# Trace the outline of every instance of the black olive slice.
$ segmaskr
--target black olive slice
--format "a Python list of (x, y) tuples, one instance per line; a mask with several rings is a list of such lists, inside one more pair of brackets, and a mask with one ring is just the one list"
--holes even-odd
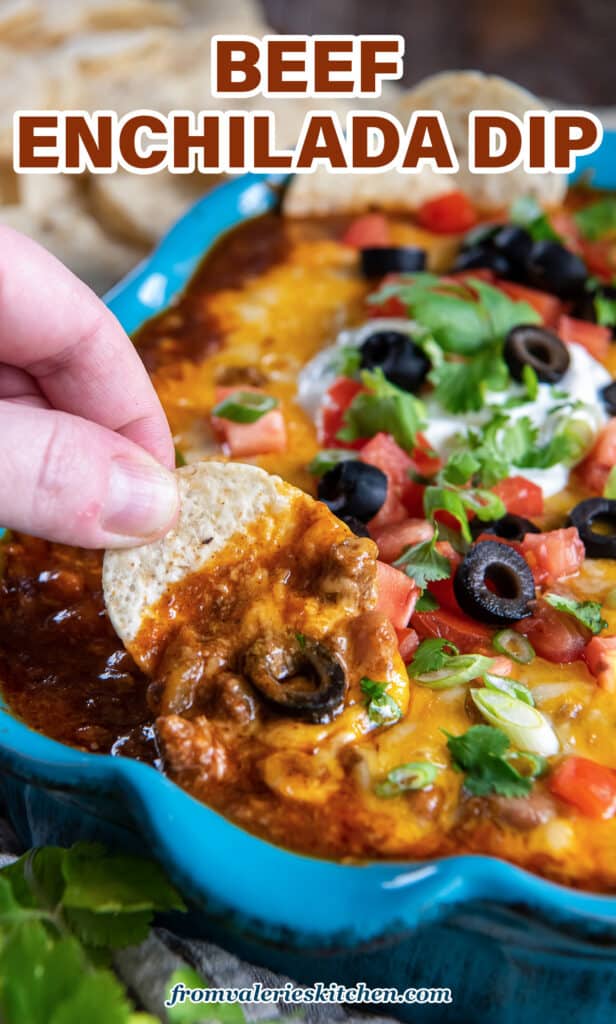
[(550, 240), (536, 241), (531, 249), (526, 266), (528, 282), (535, 287), (552, 293), (563, 299), (575, 299), (583, 293), (587, 277), (587, 269), (581, 258), (558, 242)]
[(367, 278), (378, 278), (390, 273), (411, 273), (425, 270), (426, 263), (426, 251), (418, 247), (370, 247), (360, 250), (360, 263), (362, 274)]
[[(604, 498), (590, 498), (582, 501), (570, 512), (569, 521), (572, 526), (576, 527), (585, 548), (586, 556), (590, 558), (616, 558), (616, 500)], [(599, 521), (607, 527), (612, 528), (613, 532), (598, 532), (594, 527)]]
[(349, 528), (356, 536), (364, 538), (370, 538), (370, 534), (365, 524), (356, 517), (351, 515), (344, 515), (339, 517)]
[(322, 501), (339, 517), (353, 516), (363, 522), (370, 520), (379, 510), (386, 500), (388, 483), (386, 475), (376, 467), (358, 460), (345, 460), (326, 472), (320, 479), (317, 492), (318, 498)]
[(314, 723), (328, 723), (342, 710), (346, 688), (345, 671), (336, 656), (324, 645), (300, 634), (289, 634), (278, 637), (266, 636), (255, 642), (244, 655), (243, 671), (252, 684), (269, 703), (283, 713)]
[(602, 388), (599, 393), (607, 412), (611, 416), (616, 416), (616, 379), (609, 384)]
[(528, 231), (517, 225), (509, 224), (504, 226), (493, 236), (492, 243), (495, 249), (506, 258), (518, 274), (523, 272), (529, 258), (534, 241)]
[(400, 331), (390, 330), (376, 331), (367, 337), (360, 348), (361, 359), (360, 366), (363, 369), (381, 368), (386, 378), (404, 390), (414, 392), (421, 387), (430, 369), (431, 364), (424, 352), (408, 335)]
[(484, 533), (493, 534), (504, 539), (514, 541), (521, 541), (527, 533), (537, 533), (541, 532), (536, 525), (524, 517), (512, 513), (509, 513), (497, 520), (483, 522), (477, 517), (472, 520), (471, 531), (474, 537)]
[(490, 243), (481, 243), (463, 250), (458, 255), (452, 267), (453, 271), (463, 271), (477, 269), (490, 269), (500, 277), (506, 278), (511, 275), (512, 268), (510, 262), (504, 254), (497, 251)]
[(546, 383), (555, 383), (562, 379), (570, 364), (570, 356), (566, 345), (555, 333), (535, 325), (519, 325), (512, 328), (505, 337), (504, 356), (513, 378), (519, 381), (523, 380), (523, 369), (527, 365), (534, 369), (539, 380)]
[(530, 616), (529, 602), (535, 598), (535, 588), (532, 572), (525, 559), (513, 547), (494, 541), (481, 541), (472, 546), (457, 569), (454, 579), (454, 593), (462, 609), (473, 618), (486, 623), (504, 625)]

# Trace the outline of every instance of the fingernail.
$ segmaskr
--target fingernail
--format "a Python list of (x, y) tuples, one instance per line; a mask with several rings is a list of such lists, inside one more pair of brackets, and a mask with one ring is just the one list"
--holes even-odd
[(155, 462), (135, 462), (120, 458), (112, 460), (107, 496), (101, 519), (101, 525), (106, 532), (142, 540), (159, 535), (171, 526), (178, 509), (179, 499), (176, 481), (173, 474)]

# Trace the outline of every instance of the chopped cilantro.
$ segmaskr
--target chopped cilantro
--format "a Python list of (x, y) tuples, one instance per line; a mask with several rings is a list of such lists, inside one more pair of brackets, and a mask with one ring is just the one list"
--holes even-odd
[(366, 704), (370, 721), (378, 725), (387, 725), (392, 724), (399, 720), (402, 714), (401, 708), (397, 703), (386, 691), (389, 684), (385, 682), (374, 681), (367, 677), (363, 677), (360, 681), (360, 689), (367, 699)]
[(486, 391), (500, 391), (507, 387), (509, 379), (509, 372), (501, 354), (501, 346), (488, 348), (467, 361), (444, 361), (429, 372), (429, 379), (435, 388), (434, 397), (444, 408), (453, 413), (460, 413), (479, 410), (485, 405)]
[(577, 226), (584, 237), (594, 241), (616, 233), (616, 199), (612, 197), (607, 197), (591, 204), (578, 211), (574, 216)]
[(338, 348), (332, 353), (332, 357), (329, 366), (330, 370), (338, 376), (347, 377), (354, 377), (359, 371), (361, 363), (361, 354), (358, 347), (350, 345), (345, 345)]
[(440, 473), (440, 479), (445, 483), (457, 486), (461, 486), (469, 482), (479, 469), (480, 465), (478, 461), (472, 453), (467, 451), (460, 451), (452, 455)]
[(522, 380), (526, 390), (529, 401), (535, 401), (539, 392), (539, 383), (537, 374), (534, 368), (529, 364), (525, 364), (522, 371)]
[(604, 490), (604, 497), (611, 499), (616, 499), (616, 465), (610, 470)]
[(427, 518), (433, 521), (437, 512), (444, 511), (448, 513), (458, 522), (460, 531), (464, 540), (470, 543), (471, 535), (468, 519), (468, 510), (472, 510), (478, 518), (484, 521), (500, 518), (505, 514), (506, 509), (501, 499), (491, 491), (474, 488), (462, 488), (458, 489), (436, 485), (431, 485), (426, 487), (424, 494), (424, 511)]
[(295, 632), (295, 636), (298, 646), (300, 650), (304, 650), (306, 646), (306, 639), (305, 635), (300, 632)]
[(474, 725), (463, 735), (455, 736), (447, 733), (447, 743), (452, 759), (454, 769), (465, 774), (464, 786), (469, 793), (476, 796), (484, 796), (494, 792), (505, 797), (526, 797), (532, 789), (533, 778), (517, 771), (507, 758), (509, 740), (505, 733), (497, 727), (484, 725)]
[(431, 539), (406, 548), (402, 555), (393, 563), (396, 567), (402, 569), (422, 590), (430, 582), (449, 578), (451, 574), (451, 566), (450, 561), (436, 550), (436, 533)]
[(595, 635), (601, 632), (609, 624), (602, 618), (600, 602), (590, 600), (580, 601), (557, 594), (548, 593), (543, 596), (556, 610), (572, 615)]
[(431, 612), (439, 609), (439, 604), (435, 597), (428, 591), (424, 591), (418, 599), (415, 607), (415, 611), (420, 612)]
[(422, 640), (409, 667), (409, 674), (413, 676), (422, 675), (428, 672), (437, 671), (446, 666), (449, 658), (457, 656), (459, 652), (455, 644), (442, 638), (430, 638)]
[(535, 198), (531, 196), (523, 196), (514, 201), (510, 210), (510, 216), (511, 222), (526, 229), (534, 241), (551, 240), (559, 241), (560, 238)]
[(597, 322), (599, 325), (612, 327), (616, 326), (616, 299), (598, 293), (594, 298), (594, 306)]
[(308, 465), (308, 471), (314, 476), (319, 477), (323, 475), (341, 462), (358, 458), (357, 452), (347, 449), (324, 449), (317, 453), (317, 454)]
[(497, 289), (475, 278), (469, 279), (465, 285), (453, 285), (432, 274), (417, 273), (411, 276), (402, 277), (399, 282), (385, 287), (369, 298), (369, 302), (378, 304), (394, 296), (404, 303), (415, 320), (430, 331), (433, 338), (445, 351), (465, 355), (471, 355), (503, 339), (510, 328), (521, 323), (539, 323), (541, 318), (527, 302), (516, 302)]
[(379, 432), (389, 433), (404, 450), (411, 452), (415, 446), (417, 432), (423, 427), (425, 420), (425, 413), (423, 405), (413, 394), (403, 391), (385, 378), (383, 372), (380, 368), (373, 371), (363, 371), (362, 380), (367, 390), (357, 395), (346, 410), (342, 428), (337, 435), (339, 439), (348, 442), (367, 437), (372, 437)]

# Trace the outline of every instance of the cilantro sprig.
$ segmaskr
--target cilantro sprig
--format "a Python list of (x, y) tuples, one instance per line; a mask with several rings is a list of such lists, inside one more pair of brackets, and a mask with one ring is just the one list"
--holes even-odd
[(616, 200), (612, 197), (605, 197), (579, 210), (574, 216), (576, 224), (582, 235), (592, 241), (601, 239), (616, 233)]
[(574, 617), (595, 636), (609, 625), (603, 617), (600, 602), (590, 600), (580, 601), (561, 595), (553, 593), (548, 593), (543, 596), (547, 602), (559, 611), (566, 613)]
[(70, 849), (48, 847), (32, 851), (0, 871), (0, 1018), (8, 1024), (79, 1024), (86, 1020), (91, 1024), (157, 1024), (151, 1016), (134, 1012), (123, 988), (109, 968), (113, 950), (141, 942), (146, 937), (154, 912), (186, 909), (181, 898), (156, 864), (138, 857), (107, 853), (100, 845), (80, 843)]
[(386, 692), (389, 684), (386, 682), (376, 681), (364, 676), (360, 681), (360, 689), (366, 698), (366, 704), (370, 721), (377, 725), (388, 725), (393, 724), (401, 718), (402, 710), (396, 701)]
[[(502, 730), (494, 726), (476, 725), (458, 737), (445, 732), (453, 766), (456, 771), (465, 773), (464, 787), (471, 795), (484, 796), (493, 793), (507, 797), (526, 797), (531, 792), (534, 778), (544, 770), (544, 764), (533, 757), (524, 756), (524, 752), (510, 750), (510, 741)], [(522, 761), (530, 766), (530, 774), (523, 774), (512, 764), (514, 760), (518, 762)]]
[(540, 319), (537, 313), (528, 303), (515, 301), (499, 290), (478, 279), (471, 278), (463, 284), (448, 282), (430, 273), (419, 273), (403, 277), (397, 282), (385, 286), (367, 300), (371, 303), (379, 304), (394, 296), (405, 304), (411, 316), (428, 331), (445, 352), (461, 355), (472, 355), (502, 340), (511, 327), (524, 323), (538, 323)]
[(337, 435), (338, 439), (347, 442), (351, 442), (361, 438), (371, 437), (380, 432), (389, 433), (403, 449), (409, 452), (415, 447), (417, 434), (425, 424), (425, 410), (422, 402), (414, 395), (401, 389), (387, 379), (380, 368), (373, 371), (363, 371), (360, 378), (366, 389), (355, 396), (345, 413), (343, 424)]
[(431, 539), (406, 548), (402, 555), (393, 563), (395, 567), (401, 569), (423, 590), (429, 582), (440, 581), (448, 578), (451, 574), (451, 562), (435, 548), (437, 535), (436, 531)]

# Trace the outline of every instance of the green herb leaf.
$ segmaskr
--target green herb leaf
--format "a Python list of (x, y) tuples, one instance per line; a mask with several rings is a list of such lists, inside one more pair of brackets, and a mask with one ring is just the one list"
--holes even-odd
[(278, 399), (263, 393), (244, 390), (239, 390), (230, 394), (212, 408), (212, 415), (235, 423), (248, 424), (256, 422), (269, 412), (278, 406)]
[(332, 357), (329, 369), (338, 376), (345, 377), (355, 377), (359, 371), (361, 363), (361, 353), (358, 347), (350, 345), (346, 346), (341, 346), (332, 353)]
[(424, 513), (428, 519), (434, 522), (436, 512), (443, 511), (447, 512), (458, 522), (462, 536), (469, 544), (471, 540), (471, 534), (466, 509), (462, 495), (463, 492), (440, 486), (427, 486), (424, 495)]
[(476, 354), (469, 362), (447, 361), (432, 369), (429, 374), (429, 379), (434, 386), (434, 398), (447, 410), (454, 413), (461, 413), (480, 410), (485, 404), (487, 391), (502, 391), (509, 383), (509, 372), (501, 354), (501, 346)]
[(309, 472), (316, 477), (320, 477), (330, 470), (334, 468), (343, 461), (355, 460), (359, 457), (357, 452), (349, 449), (325, 449), (317, 453), (307, 467)]
[(362, 380), (367, 390), (358, 394), (353, 400), (345, 413), (342, 429), (337, 434), (338, 439), (348, 442), (367, 437), (372, 437), (379, 432), (389, 433), (404, 450), (411, 452), (415, 446), (417, 433), (425, 424), (425, 412), (423, 404), (414, 395), (399, 388), (385, 378), (383, 372), (380, 368), (374, 371), (363, 371)]
[(597, 323), (603, 326), (616, 327), (616, 299), (605, 296), (599, 293), (595, 296), (593, 301)]
[(537, 323), (541, 320), (535, 310), (527, 303), (514, 301), (498, 290), (477, 279), (470, 279), (467, 285), (453, 285), (431, 274), (418, 273), (401, 279), (399, 283), (387, 286), (368, 300), (379, 304), (394, 295), (407, 306), (412, 317), (429, 331), (433, 338), (445, 351), (465, 355), (473, 354), (503, 338), (511, 327), (521, 323)]
[(600, 603), (592, 600), (580, 601), (560, 595), (549, 593), (544, 595), (546, 601), (559, 611), (572, 615), (595, 635), (599, 633), (609, 625), (602, 617)]
[(612, 499), (616, 499), (616, 466), (613, 466), (609, 473), (603, 493), (605, 498)]
[(549, 240), (559, 241), (560, 237), (552, 226), (548, 218), (534, 197), (530, 196), (520, 197), (511, 205), (510, 214), (511, 222), (526, 229), (534, 241)]
[(425, 590), (418, 599), (415, 607), (415, 611), (420, 612), (429, 612), (437, 610), (440, 607), (438, 602), (434, 596), (430, 592)]
[(539, 383), (537, 374), (533, 367), (529, 364), (524, 364), (522, 372), (522, 381), (526, 389), (529, 402), (530, 401), (535, 401), (539, 392)]
[(63, 866), (65, 886), (62, 902), (67, 907), (84, 909), (107, 913), (122, 913), (126, 912), (184, 910), (185, 906), (177, 891), (171, 886), (162, 870), (155, 862), (124, 854), (110, 854), (100, 845), (80, 843), (67, 851)]
[(455, 770), (465, 773), (464, 786), (471, 795), (484, 796), (493, 792), (508, 797), (524, 797), (530, 793), (533, 780), (522, 775), (510, 764), (505, 756), (509, 746), (509, 739), (501, 729), (492, 726), (474, 725), (463, 735), (455, 736), (447, 733), (447, 743)]
[(378, 682), (365, 677), (360, 680), (360, 689), (367, 698), (366, 704), (370, 721), (378, 725), (387, 725), (392, 724), (399, 720), (403, 712), (397, 703), (386, 691), (389, 684), (385, 682)]
[(402, 555), (393, 563), (395, 567), (402, 569), (417, 585), (420, 589), (424, 589), (429, 582), (447, 579), (451, 574), (451, 564), (447, 558), (435, 549), (436, 533), (431, 539), (406, 548)]
[(575, 213), (574, 218), (578, 228), (584, 237), (590, 240), (597, 240), (616, 233), (616, 200), (612, 197), (606, 197), (583, 208)]
[(416, 651), (413, 659), (408, 668), (409, 675), (414, 677), (429, 672), (438, 670), (444, 667), (450, 658), (459, 654), (458, 648), (451, 642), (441, 638), (429, 638), (422, 641)]
[(470, 481), (473, 476), (480, 469), (480, 464), (473, 454), (466, 451), (462, 451), (452, 455), (440, 473), (440, 478), (442, 482), (456, 486), (462, 486)]

